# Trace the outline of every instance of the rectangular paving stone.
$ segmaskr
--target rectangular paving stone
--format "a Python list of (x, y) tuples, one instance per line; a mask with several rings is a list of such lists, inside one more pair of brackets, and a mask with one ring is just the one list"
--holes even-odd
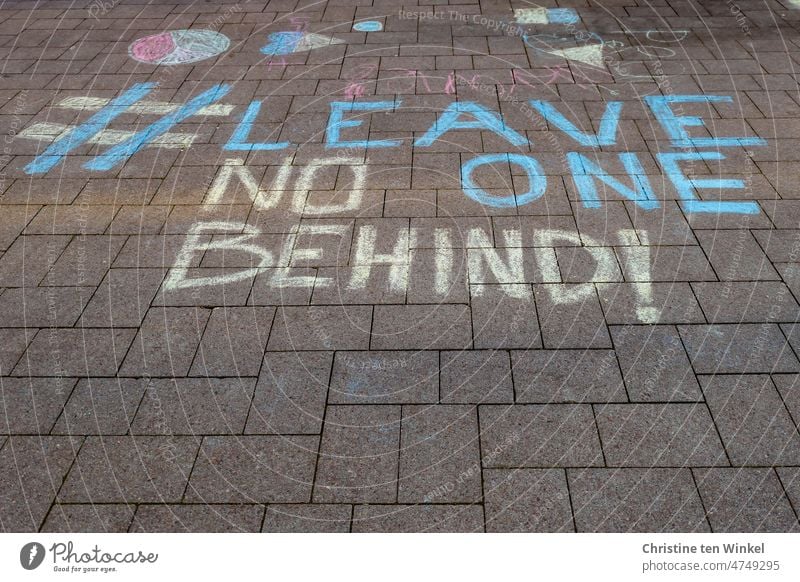
[(133, 339), (134, 330), (126, 329), (86, 329), (52, 328), (39, 331), (14, 369), (13, 374), (19, 376), (110, 376), (115, 374)]
[(695, 234), (707, 255), (719, 279), (723, 281), (737, 280), (742, 281), (765, 280), (774, 280), (779, 278), (766, 255), (748, 230), (696, 230)]
[(610, 330), (629, 396), (632, 402), (655, 401), (698, 401), (703, 399), (701, 392), (688, 358), (676, 328), (672, 326), (627, 326), (623, 327), (611, 326)]
[(279, 307), (276, 313), (267, 349), (276, 351), (289, 350), (311, 350), (368, 349), (372, 314), (372, 306), (337, 306), (335, 307)]
[(355, 505), (354, 510), (352, 531), (360, 533), (411, 533), (467, 533), (483, 531), (483, 513), (480, 505), (376, 505)]
[(318, 448), (318, 436), (211, 436), (204, 438), (186, 493), (185, 501), (192, 503), (286, 503), (307, 502), (311, 500), (311, 491)]
[(0, 375), (7, 376), (14, 367), (32, 339), (38, 330), (34, 328), (20, 328), (12, 329), (0, 329)]
[(474, 406), (404, 406), (402, 413), (398, 503), (460, 503), (481, 501), (481, 474), (477, 411)]
[(19, 236), (0, 258), (0, 286), (7, 287), (30, 287), (38, 285), (69, 243), (71, 236)]
[(710, 532), (701, 500), (689, 469), (647, 468), (627, 468), (623, 469), (567, 469), (577, 528), (578, 532)]
[(371, 345), (371, 349), (400, 349), (419, 350), (442, 349), (461, 349), (470, 347), (472, 342), (472, 332), (470, 328), (470, 313), (466, 305), (408, 305), (388, 306), (380, 305), (375, 307)]
[(318, 504), (271, 504), (267, 506), (265, 519), (261, 531), (273, 533), (344, 533), (350, 531), (351, 517), (353, 510), (352, 505), (338, 504)]
[(793, 297), (784, 283), (768, 281), (758, 282), (725, 282), (691, 284), (709, 323), (751, 323), (796, 322), (800, 317), (800, 307)]
[(542, 340), (536, 306), (529, 285), (470, 285), (470, 300), (475, 349), (541, 348)]
[(484, 473), (484, 489), (486, 516), (486, 532), (570, 532), (575, 531), (566, 477), (563, 469), (486, 469)]
[(52, 377), (54, 378), (3, 378), (0, 382), (0, 434), (48, 434), (59, 416), (77, 381), (73, 378)]
[(98, 286), (125, 242), (125, 237), (119, 236), (78, 236), (73, 239), (43, 279), (40, 285), (73, 286)]
[(136, 513), (130, 528), (130, 532), (145, 533), (143, 532), (188, 533), (196, 532), (205, 533), (250, 533), (259, 531), (264, 512), (263, 505), (216, 505), (141, 505), (136, 509)]
[(84, 327), (137, 327), (141, 324), (165, 274), (164, 269), (148, 269), (144, 268), (126, 269), (113, 268), (107, 271), (103, 280), (92, 296), (81, 316), (79, 326)]
[[(533, 285), (545, 349), (592, 348), (612, 348), (611, 341), (596, 292), (592, 284), (584, 284), (579, 287), (575, 285)], [(568, 302), (560, 302), (555, 299), (561, 297), (564, 292), (578, 298)]]
[(37, 287), (7, 289), (0, 297), (0, 326), (7, 327), (70, 327), (76, 322), (91, 296), (93, 290), (88, 288), (74, 287), (61, 287), (55, 288)]
[(510, 468), (515, 467), (546, 468), (576, 466), (594, 466), (604, 464), (596, 426), (590, 405), (551, 404), (547, 405), (485, 405), (479, 407), (479, 418), (481, 433), (482, 465), (488, 468)]
[(147, 384), (146, 390), (131, 428), (131, 433), (138, 435), (187, 435), (210, 434), (242, 434), (254, 391), (255, 378), (231, 377), (227, 378), (167, 379), (151, 379)]
[(692, 469), (711, 526), (715, 532), (797, 532), (800, 528), (797, 518), (774, 470), (770, 468), (711, 468), (707, 469)]
[(437, 352), (390, 351), (344, 352), (339, 351), (335, 357), (328, 400), (332, 404), (364, 404), (437, 403), (439, 396), (439, 361)]
[(210, 310), (193, 308), (156, 307), (149, 309), (120, 370), (122, 376), (141, 376), (147, 374), (153, 376), (182, 376), (187, 374), (194, 358), (204, 329), (210, 316)]
[(320, 434), (324, 416), (333, 354), (328, 352), (293, 352), (268, 352), (265, 356), (246, 423), (245, 434)]
[(325, 418), (313, 499), (315, 503), (348, 502), (395, 503), (397, 499), (398, 464), (400, 437), (400, 407), (387, 405), (357, 406), (328, 406)]
[(701, 376), (700, 380), (705, 397), (733, 465), (737, 466), (758, 465), (800, 465), (800, 435), (777, 390), (768, 376), (730, 375), (715, 376)]
[(66, 437), (32, 436), (13, 436), (0, 448), (0, 523), (4, 532), (35, 532), (39, 530), (64, 478), (70, 469), (81, 444), (80, 440)]
[(133, 518), (135, 507), (131, 505), (121, 504), (55, 504), (50, 511), (41, 529), (42, 533), (68, 533), (81, 532), (104, 533), (123, 533), (127, 532)]
[(444, 351), (440, 353), (441, 368), (440, 373), (441, 391), (441, 401), (448, 404), (509, 403), (514, 402), (514, 393), (509, 356), (507, 352), (491, 350), (467, 350), (463, 351)]
[(59, 493), (58, 501), (69, 503), (84, 503), (179, 502), (183, 496), (200, 443), (198, 438), (171, 436), (164, 437), (132, 436), (92, 436), (87, 438)]
[(673, 403), (669, 404), (610, 404), (597, 406), (596, 415), (606, 461), (611, 467), (706, 466), (728, 465), (728, 461), (711, 417), (705, 404)]
[(52, 431), (53, 434), (85, 435), (123, 435), (128, 433), (150, 379), (94, 378), (81, 378), (71, 393), (68, 400)]
[(218, 307), (213, 309), (209, 319), (189, 373), (193, 376), (257, 376), (260, 368), (275, 311), (273, 307)]
[(517, 402), (538, 404), (627, 401), (625, 388), (614, 351), (610, 350), (529, 350), (511, 352), (514, 381)]
[(606, 321), (609, 325), (618, 324), (638, 324), (642, 323), (657, 324), (705, 323), (706, 320), (689, 283), (677, 282), (648, 283), (600, 283), (596, 284)]
[(700, 373), (780, 373), (799, 371), (800, 366), (788, 343), (776, 324), (759, 324), (716, 325), (702, 326), (679, 326), (678, 328), (695, 372)]

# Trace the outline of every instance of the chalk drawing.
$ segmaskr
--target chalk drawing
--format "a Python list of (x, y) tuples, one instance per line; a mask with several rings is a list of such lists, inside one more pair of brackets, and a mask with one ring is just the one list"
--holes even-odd
[(567, 152), (566, 156), (570, 167), (572, 177), (585, 208), (601, 208), (601, 199), (596, 190), (594, 180), (597, 179), (629, 200), (633, 201), (641, 208), (645, 210), (652, 210), (661, 206), (657, 200), (637, 154), (633, 152), (625, 152), (617, 154), (632, 182), (633, 188), (626, 186), (587, 157), (577, 152)]
[(326, 130), (326, 148), (376, 148), (393, 147), (401, 144), (403, 140), (373, 140), (341, 141), (340, 136), (341, 129), (362, 126), (363, 120), (359, 119), (344, 119), (344, 113), (368, 111), (394, 110), (401, 106), (401, 101), (357, 102), (349, 102), (335, 101), (330, 103), (330, 113)]
[(133, 42), (129, 47), (129, 56), (139, 62), (155, 65), (171, 65), (193, 63), (217, 56), (228, 49), (230, 44), (228, 37), (215, 31), (199, 30), (183, 30), (171, 31), (141, 38)]
[(383, 24), (378, 21), (363, 21), (357, 23), (353, 25), (353, 30), (360, 32), (375, 32), (383, 30)]
[(344, 43), (344, 41), (333, 37), (314, 33), (310, 33), (294, 30), (296, 31), (282, 31), (268, 34), (268, 43), (261, 48), (261, 52), (266, 55), (286, 55)]
[[(448, 131), (455, 129), (484, 129), (495, 133), (513, 145), (518, 146), (528, 145), (528, 141), (525, 137), (507, 126), (498, 114), (474, 102), (453, 102), (442, 113), (432, 127), (428, 129), (426, 133), (414, 142), (415, 147), (425, 147), (431, 145)], [(472, 116), (474, 120), (467, 120), (459, 119), (464, 115)]]
[(393, 249), (392, 253), (376, 253), (377, 231), (376, 227), (372, 225), (363, 225), (358, 229), (358, 233), (354, 243), (354, 254), (351, 263), (353, 267), (348, 289), (353, 290), (358, 290), (366, 288), (374, 264), (390, 265), (389, 274), (389, 289), (393, 292), (402, 292), (407, 288), (409, 265), (409, 242), (410, 234), (408, 230), (400, 230)]
[[(521, 206), (531, 202), (541, 197), (546, 189), (547, 178), (538, 162), (533, 157), (516, 154), (484, 154), (468, 160), (462, 167), (461, 175), (462, 189), (467, 196), (485, 205), (493, 207), (510, 207)], [(473, 172), (478, 167), (494, 163), (517, 164), (525, 169), (528, 177), (529, 189), (525, 194), (513, 194), (504, 197), (492, 196), (476, 185), (473, 179)]]
[[(494, 246), (487, 233), (482, 228), (472, 228), (468, 234), (468, 271), (470, 283), (498, 283), (508, 296), (519, 299), (531, 299), (531, 291), (529, 286), (520, 284), (526, 283), (521, 231), (517, 230), (503, 230), (502, 234), (505, 242), (505, 260), (501, 257), (499, 252)], [(483, 296), (483, 285), (478, 285), (473, 292), (473, 296)], [(486, 277), (489, 271), (494, 278)]]
[(571, 8), (546, 8), (539, 7), (535, 8), (514, 9), (515, 22), (518, 24), (573, 24), (579, 22), (579, 17), (576, 11)]
[(581, 131), (549, 102), (538, 100), (533, 100), (529, 102), (533, 108), (542, 115), (546, 121), (550, 123), (583, 146), (594, 147), (615, 145), (616, 141), (616, 135), (623, 104), (619, 101), (611, 101), (606, 103), (606, 107), (600, 123), (599, 131), (594, 135)]
[(646, 231), (640, 231), (638, 239), (636, 231), (627, 229), (618, 231), (618, 236), (623, 246), (617, 249), (629, 268), (630, 276), (639, 299), (637, 306), (637, 317), (643, 323), (658, 323), (660, 316), (658, 309), (653, 306), (652, 277), (650, 270), (650, 250), (648, 238)]

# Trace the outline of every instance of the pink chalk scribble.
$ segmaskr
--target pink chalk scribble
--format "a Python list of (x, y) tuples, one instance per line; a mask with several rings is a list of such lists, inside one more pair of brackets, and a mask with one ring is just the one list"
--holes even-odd
[(344, 94), (346, 97), (351, 99), (361, 97), (365, 94), (365, 88), (363, 84), (355, 82), (352, 82), (346, 86), (344, 90)]
[(170, 65), (191, 63), (214, 57), (228, 49), (230, 42), (227, 36), (213, 30), (178, 30), (160, 33), (138, 39), (129, 46), (129, 56), (137, 61), (153, 65)]
[(142, 38), (134, 42), (130, 47), (130, 54), (138, 61), (149, 63), (155, 63), (162, 60), (175, 50), (175, 45), (171, 33), (167, 32)]

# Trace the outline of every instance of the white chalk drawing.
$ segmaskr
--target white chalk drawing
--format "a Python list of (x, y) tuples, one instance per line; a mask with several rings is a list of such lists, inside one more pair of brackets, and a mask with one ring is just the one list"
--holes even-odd
[(300, 31), (282, 31), (269, 34), (267, 44), (261, 48), (261, 52), (266, 55), (275, 56), (286, 55), (344, 43), (344, 41), (330, 36)]
[(170, 31), (137, 39), (129, 47), (129, 56), (135, 60), (144, 63), (154, 65), (172, 65), (192, 63), (214, 57), (227, 50), (230, 44), (228, 37), (215, 31), (199, 30), (184, 30)]

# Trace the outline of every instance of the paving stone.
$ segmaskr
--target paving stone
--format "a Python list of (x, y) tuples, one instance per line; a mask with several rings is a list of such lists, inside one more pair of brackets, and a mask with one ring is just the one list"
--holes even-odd
[(612, 404), (597, 406), (596, 415), (606, 461), (612, 467), (705, 466), (728, 465), (728, 461), (711, 417), (705, 404), (673, 403), (669, 404)]
[(141, 533), (145, 532), (186, 533), (198, 532), (205, 533), (228, 533), (259, 532), (264, 512), (263, 506), (255, 505), (139, 505), (129, 531)]
[(388, 306), (380, 305), (375, 307), (371, 345), (371, 349), (400, 349), (419, 350), (442, 349), (461, 349), (469, 347), (472, 342), (469, 308), (461, 305), (418, 305)]
[(707, 532), (709, 528), (704, 509), (690, 471), (685, 469), (649, 468), (628, 468), (624, 469), (567, 469), (577, 528), (580, 532)]
[(526, 467), (535, 468), (544, 467), (591, 466), (601, 465), (603, 461), (600, 443), (591, 407), (587, 405), (518, 405), (514, 406), (486, 405), (479, 408), (481, 435), (482, 465), (489, 468)]
[(800, 307), (790, 293), (785, 284), (778, 282), (725, 282), (691, 284), (709, 323), (753, 323), (796, 322), (800, 317)]
[(98, 286), (124, 244), (126, 238), (118, 236), (78, 236), (73, 239), (55, 263), (40, 284), (47, 285), (66, 286), (70, 285), (81, 286)]
[(606, 321), (609, 325), (620, 324), (659, 323), (657, 324), (705, 323), (706, 320), (689, 283), (648, 283), (644, 285), (637, 283), (600, 283), (596, 284)]
[(352, 506), (341, 504), (269, 504), (267, 508), (263, 526), (261, 531), (279, 533), (341, 533), (350, 531)]
[(430, 533), (446, 532), (453, 533), (461, 532), (466, 533), (483, 531), (483, 513), (480, 505), (371, 505), (356, 505), (354, 509), (352, 532), (368, 533), (390, 532), (399, 533), (403, 532)]
[(425, 406), (403, 406), (401, 435), (398, 502), (403, 503), (464, 503), (481, 501), (481, 472), (477, 412), (474, 406)]
[(705, 397), (733, 465), (737, 466), (758, 465), (800, 465), (800, 434), (786, 409), (779, 393), (768, 376), (719, 376), (701, 376), (700, 379)]
[(512, 352), (512, 365), (517, 402), (538, 404), (627, 401), (627, 397), (615, 354), (612, 350), (530, 350)]
[(574, 528), (570, 498), (566, 477), (562, 469), (517, 469), (513, 470), (487, 469), (484, 473), (484, 489), (486, 512), (486, 531), (491, 532), (573, 532)]
[(335, 358), (331, 380), (331, 388), (328, 399), (331, 404), (362, 404), (437, 403), (439, 395), (438, 354), (433, 351), (423, 352), (401, 351), (370, 351), (366, 352), (338, 352)]
[(255, 378), (198, 378), (194, 379), (150, 379), (131, 428), (132, 434), (143, 435), (242, 434), (254, 391)]
[(246, 423), (245, 432), (249, 434), (320, 434), (324, 417), (332, 359), (332, 353), (320, 352), (268, 352), (265, 356)]
[(37, 329), (16, 328), (18, 329), (0, 329), (0, 375), (8, 375), (26, 349), (30, 341), (36, 333)]
[(737, 325), (678, 326), (679, 331), (695, 371), (699, 373), (765, 373), (796, 372), (800, 366), (779, 328), (773, 324), (741, 324)]
[(11, 436), (0, 450), (0, 520), (4, 532), (34, 532), (38, 531), (64, 479), (71, 467), (78, 449), (81, 444), (80, 440), (67, 437), (29, 436)]
[(34, 287), (41, 281), (58, 258), (70, 241), (70, 236), (19, 236), (0, 258), (0, 286), (7, 287)]
[(259, 371), (268, 339), (275, 309), (267, 307), (216, 307), (212, 312), (196, 354), (189, 375), (198, 376), (256, 376)]
[(713, 469), (693, 469), (697, 485), (711, 526), (715, 532), (797, 532), (800, 528), (797, 518), (774, 470), (766, 468), (717, 468)]
[(28, 434), (33, 435), (49, 433), (76, 383), (76, 379), (53, 377), (55, 378), (4, 378), (0, 380), (0, 434)]
[(313, 499), (315, 503), (346, 502), (395, 503), (397, 499), (398, 461), (401, 413), (399, 406), (377, 405), (368, 406), (328, 406), (324, 425)]
[(78, 381), (52, 431), (53, 434), (90, 435), (123, 435), (128, 433), (148, 383), (148, 379), (94, 378), (84, 378)]
[(133, 518), (135, 507), (123, 504), (54, 504), (41, 530), (44, 533), (66, 533), (81, 532), (104, 533), (126, 533)]
[(440, 372), (441, 392), (442, 403), (455, 404), (502, 403), (512, 403), (514, 399), (514, 391), (509, 358), (507, 352), (490, 350), (473, 350), (468, 351), (445, 351), (440, 354), (441, 368)]
[(800, 384), (798, 375), (780, 374), (771, 376), (786, 407), (796, 424), (800, 421)]
[(205, 436), (192, 473), (185, 500), (191, 503), (305, 503), (311, 501), (311, 492), (318, 447), (318, 437), (306, 436)]
[(777, 467), (776, 470), (782, 485), (792, 505), (796, 509), (800, 503), (800, 467)]
[(701, 245), (705, 251), (719, 279), (725, 281), (737, 280), (742, 281), (765, 280), (773, 280), (779, 278), (766, 255), (748, 230), (727, 230), (703, 231), (699, 230), (695, 232)]
[(183, 496), (199, 445), (199, 439), (188, 437), (91, 436), (87, 438), (59, 493), (58, 501), (68, 503), (127, 503), (133, 500), (140, 502), (179, 502)]
[(343, 306), (339, 307), (281, 307), (277, 309), (267, 350), (321, 350), (344, 349), (368, 349), (372, 312), (372, 308), (368, 306)]
[(42, 330), (36, 335), (14, 370), (14, 376), (110, 376), (115, 374), (133, 339), (134, 330), (124, 329), (74, 329), (53, 328)]
[(120, 370), (122, 376), (141, 376), (147, 374), (153, 376), (179, 376), (186, 375), (195, 356), (202, 334), (210, 315), (209, 309), (158, 307), (149, 309)]
[(140, 268), (132, 269), (120, 269), (114, 268), (107, 271), (103, 280), (95, 292), (82, 314), (79, 323), (79, 327), (137, 327), (141, 324), (165, 274), (165, 270)]
[(476, 349), (541, 348), (542, 342), (536, 306), (529, 285), (471, 285), (470, 289), (474, 343)]
[(615, 348), (630, 399), (635, 402), (658, 401), (700, 401), (703, 397), (677, 330), (672, 326), (632, 326), (618, 327), (614, 326), (610, 329)]
[(91, 296), (92, 289), (77, 287), (61, 287), (55, 288), (35, 287), (7, 289), (0, 297), (0, 325), (4, 327), (18, 327), (22, 328), (37, 327), (70, 327), (76, 322)]
[[(533, 285), (545, 349), (594, 348), (612, 348), (611, 342), (596, 291), (592, 284), (587, 286), (565, 285)], [(577, 296), (577, 300), (566, 302), (560, 302), (563, 292), (573, 297)]]

